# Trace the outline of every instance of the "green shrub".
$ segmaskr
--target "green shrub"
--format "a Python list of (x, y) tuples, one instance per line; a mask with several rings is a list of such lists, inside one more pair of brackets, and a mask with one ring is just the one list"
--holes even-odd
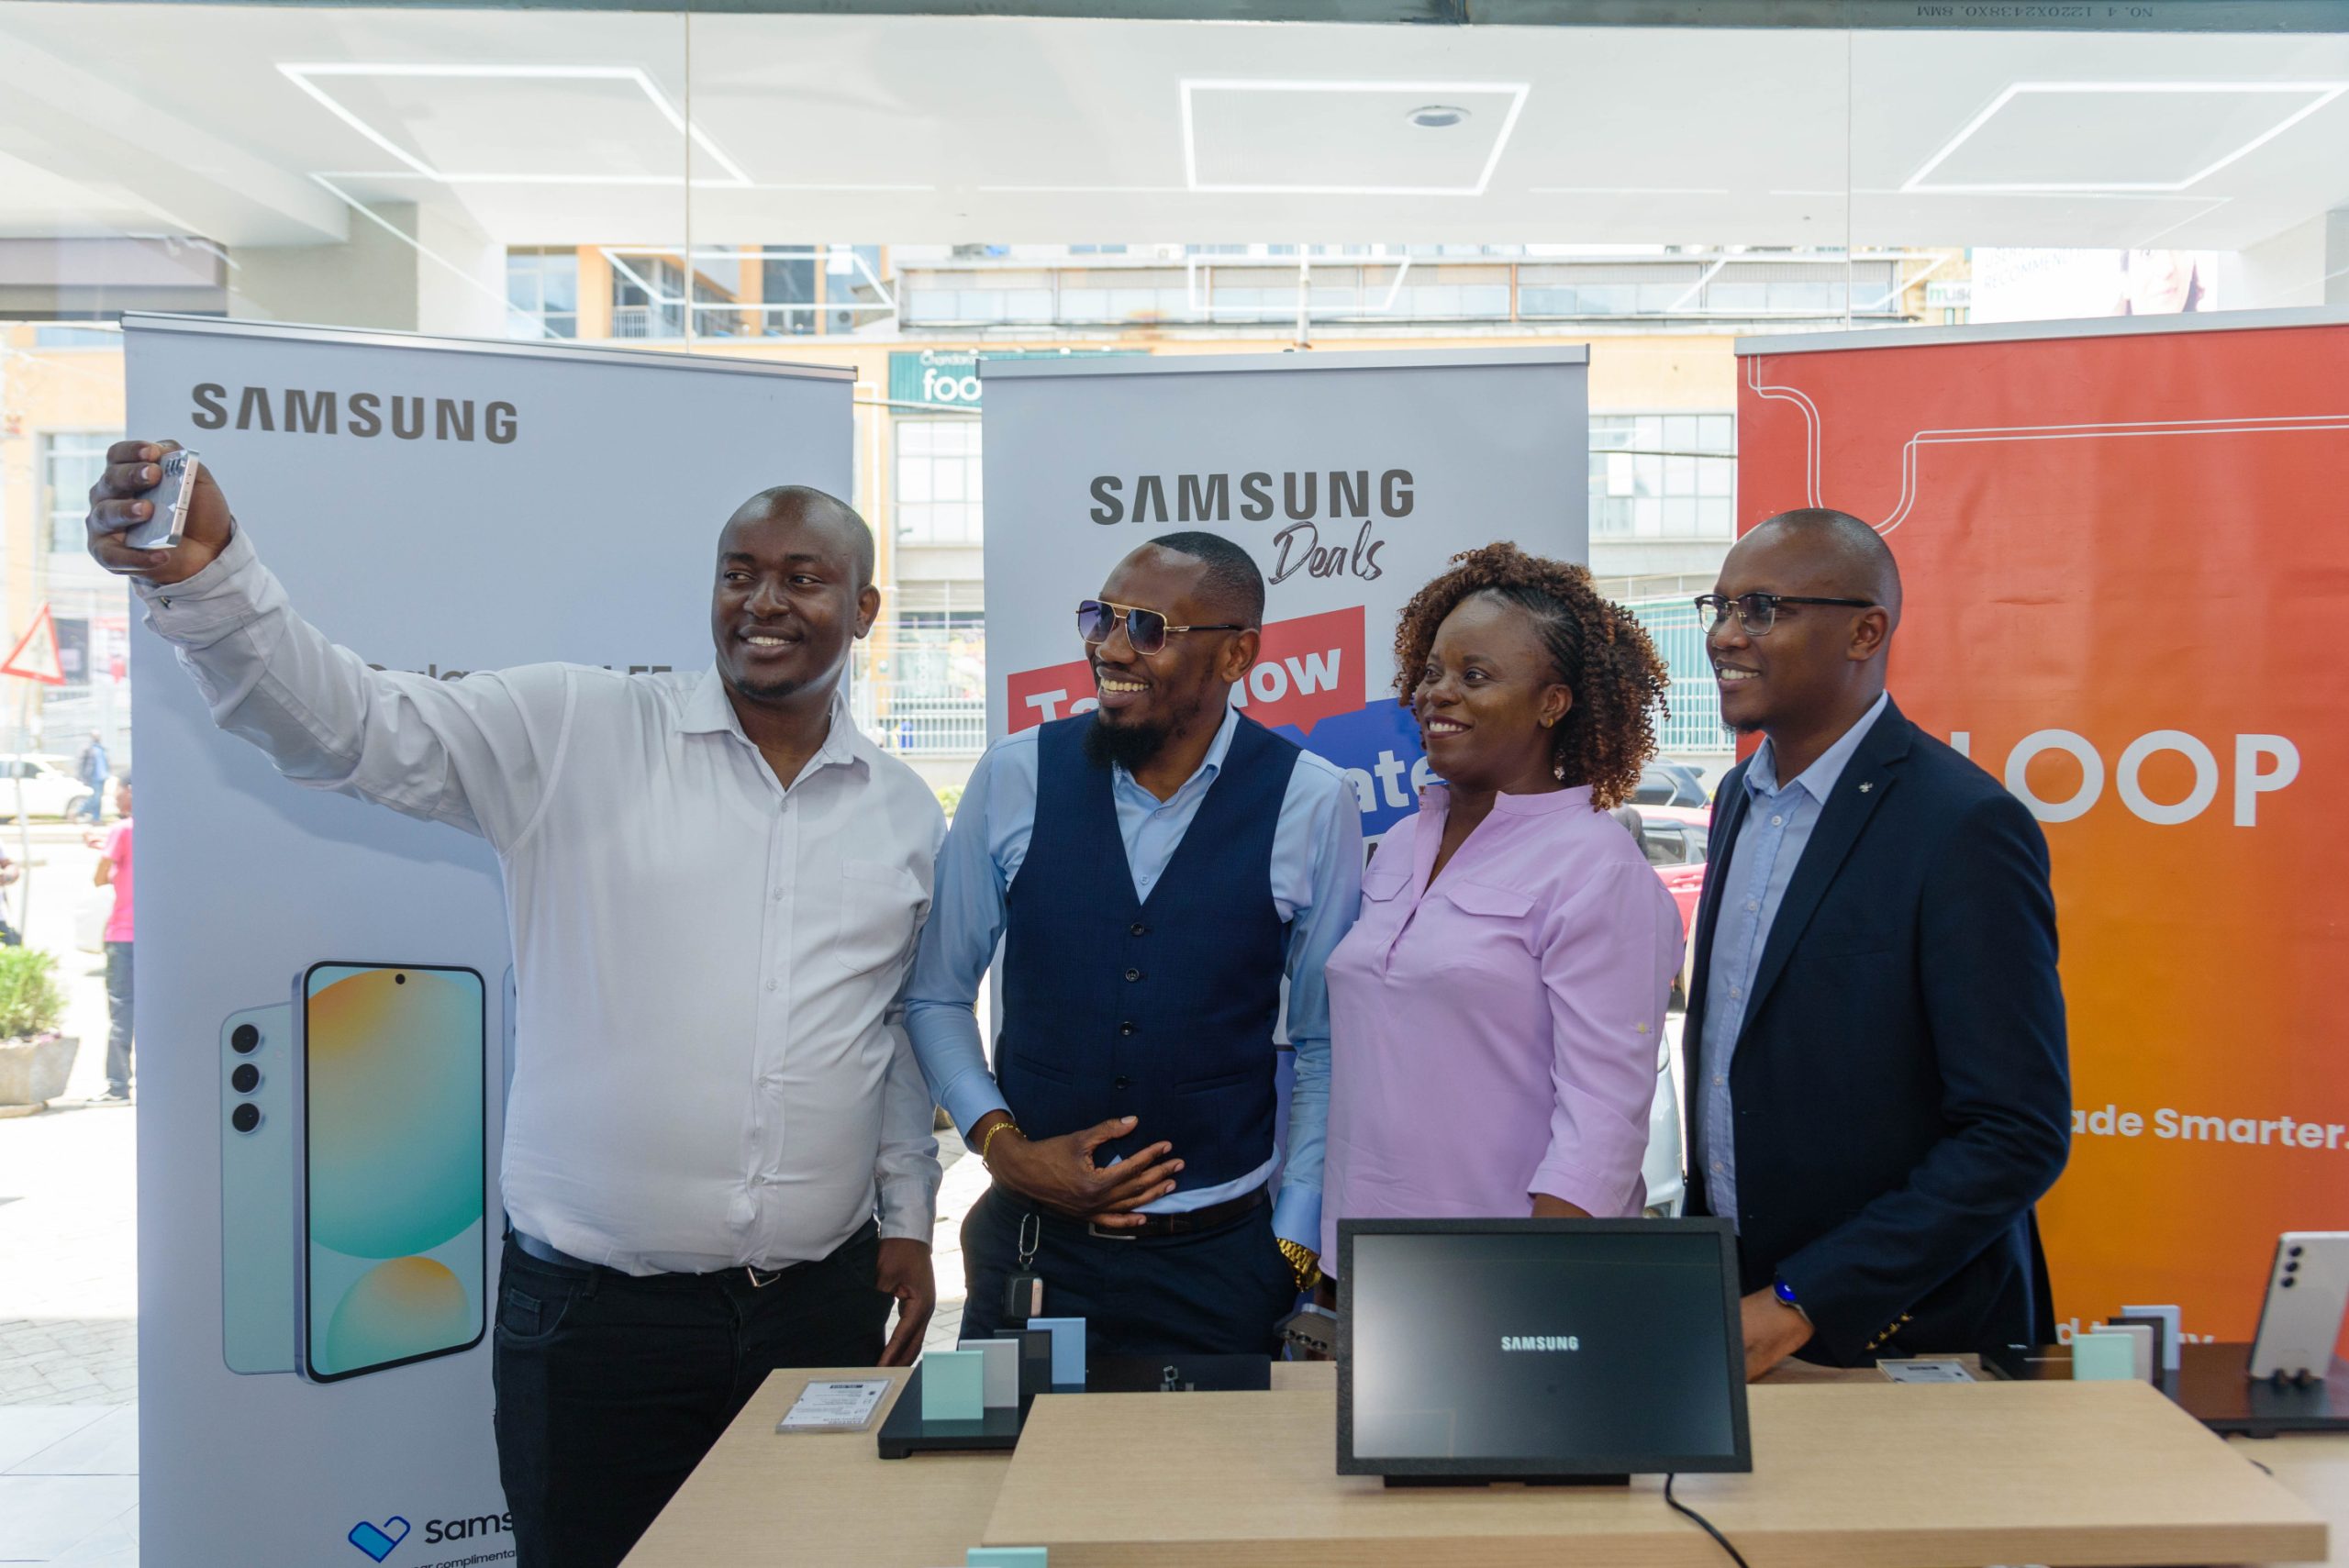
[(948, 785), (937, 788), (935, 793), (942, 811), (951, 821), (954, 815), (963, 792), (960, 786)]
[(0, 1039), (22, 1039), (54, 1031), (61, 1018), (65, 999), (55, 977), (55, 957), (48, 952), (26, 947), (0, 948)]

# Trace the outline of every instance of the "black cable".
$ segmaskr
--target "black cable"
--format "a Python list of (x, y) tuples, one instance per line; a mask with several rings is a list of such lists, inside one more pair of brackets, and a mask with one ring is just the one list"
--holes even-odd
[(1701, 1514), (1681, 1503), (1675, 1497), (1673, 1490), (1675, 1474), (1667, 1473), (1663, 1497), (1671, 1508), (1691, 1519), (1703, 1529), (1740, 1568), (1751, 1568), (1737, 1550), (1717, 1528)]
[(2272, 1477), (2276, 1473), (2263, 1462), (2254, 1459), (2250, 1459), (2248, 1455), (2243, 1455), (2247, 1460), (2265, 1473)]

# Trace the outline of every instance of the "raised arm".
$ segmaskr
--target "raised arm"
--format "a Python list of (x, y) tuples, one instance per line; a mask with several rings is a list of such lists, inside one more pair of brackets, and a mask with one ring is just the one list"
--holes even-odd
[(526, 836), (552, 783), (571, 705), (571, 671), (545, 664), (446, 682), (417, 674), (373, 670), (356, 654), (333, 643), (293, 611), (283, 585), (263, 567), (208, 465), (198, 469), (182, 543), (167, 550), (137, 550), (120, 536), (150, 516), (161, 461), (177, 443), (117, 442), (92, 495), (87, 527), (90, 552), (106, 569), (132, 578), (150, 628), (171, 643), (204, 695), (217, 725), (263, 750), (284, 775), (305, 785), (346, 793), (483, 835), (504, 852)]

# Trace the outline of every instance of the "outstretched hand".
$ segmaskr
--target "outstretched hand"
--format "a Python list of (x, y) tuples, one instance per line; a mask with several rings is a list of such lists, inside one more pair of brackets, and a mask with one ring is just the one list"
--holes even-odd
[(180, 544), (168, 550), (141, 550), (124, 543), (122, 533), (151, 519), (156, 507), (148, 496), (161, 481), (161, 460), (182, 448), (176, 441), (129, 440), (114, 443), (108, 450), (106, 466), (90, 492), (91, 507), (86, 521), (89, 553), (107, 571), (164, 586), (184, 581), (210, 564), (227, 546), (233, 533), (233, 516), (209, 466), (199, 463)]

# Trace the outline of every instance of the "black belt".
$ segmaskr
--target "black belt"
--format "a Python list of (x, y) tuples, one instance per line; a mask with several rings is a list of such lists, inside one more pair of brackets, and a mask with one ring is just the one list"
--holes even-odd
[(1042, 1217), (1045, 1223), (1080, 1228), (1092, 1239), (1120, 1241), (1196, 1235), (1220, 1229), (1246, 1218), (1270, 1202), (1267, 1189), (1260, 1187), (1241, 1196), (1190, 1211), (1140, 1215), (1141, 1226), (1106, 1228), (1045, 1212)]
[[(510, 1228), (507, 1233), (519, 1251), (549, 1265), (599, 1274), (621, 1273), (564, 1251), (533, 1235)], [(691, 1280), (714, 1278), (740, 1272), (754, 1288), (763, 1288), (796, 1264), (781, 1269), (764, 1270), (744, 1264), (703, 1273), (678, 1274), (664, 1272), (647, 1276), (621, 1275), (633, 1280)], [(870, 1221), (850, 1239), (852, 1243), (875, 1226)]]

